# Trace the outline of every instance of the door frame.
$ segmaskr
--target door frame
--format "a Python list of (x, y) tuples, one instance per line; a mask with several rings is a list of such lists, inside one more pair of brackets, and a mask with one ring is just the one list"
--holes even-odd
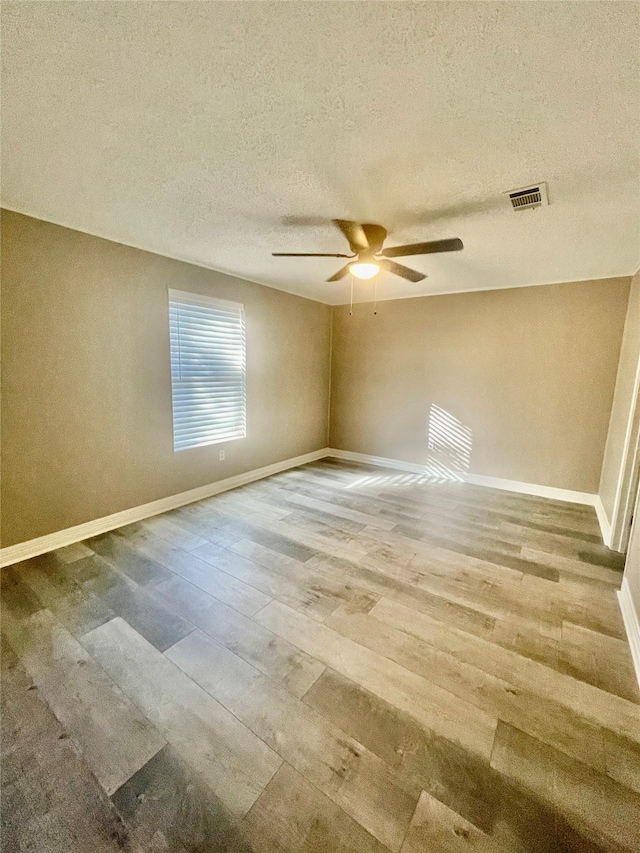
[(623, 553), (627, 550), (631, 529), (632, 520), (640, 483), (640, 355), (639, 357), (636, 372), (626, 433), (620, 472), (617, 485), (615, 502), (611, 522), (611, 535), (609, 547), (613, 550)]

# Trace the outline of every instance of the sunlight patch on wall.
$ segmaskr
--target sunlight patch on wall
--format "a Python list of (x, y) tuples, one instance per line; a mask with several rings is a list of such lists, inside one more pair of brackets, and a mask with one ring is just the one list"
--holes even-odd
[(417, 473), (383, 475), (379, 474), (361, 477), (346, 488), (367, 487), (398, 487), (431, 483), (464, 482), (470, 465), (473, 435), (472, 430), (450, 413), (433, 403), (430, 408), (428, 424), (428, 455), (424, 470)]
[(428, 447), (429, 453), (427, 467), (432, 469), (434, 473), (439, 475), (445, 480), (453, 480), (460, 481), (464, 480), (464, 474), (469, 470), (472, 444), (472, 431), (458, 419), (437, 405), (432, 404), (430, 409), (429, 422)]

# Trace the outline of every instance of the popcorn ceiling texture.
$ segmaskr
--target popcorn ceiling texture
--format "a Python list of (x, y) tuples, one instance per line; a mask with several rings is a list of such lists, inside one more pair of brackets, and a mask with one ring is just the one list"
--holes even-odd
[[(638, 268), (640, 146), (639, 5), (635, 3), (334, 2), (80, 3), (4, 2), (3, 7), (3, 205), (27, 214), (331, 303), (349, 301), (348, 281), (324, 284), (339, 260), (272, 259), (271, 251), (345, 251), (344, 241), (326, 220), (336, 217), (378, 222), (390, 230), (389, 244), (459, 235), (465, 243), (465, 252), (407, 260), (430, 277), (416, 285), (386, 274), (379, 279), (379, 299), (626, 275)], [(501, 192), (540, 180), (549, 181), (549, 208), (513, 213)], [(371, 299), (372, 283), (358, 283), (355, 299)]]

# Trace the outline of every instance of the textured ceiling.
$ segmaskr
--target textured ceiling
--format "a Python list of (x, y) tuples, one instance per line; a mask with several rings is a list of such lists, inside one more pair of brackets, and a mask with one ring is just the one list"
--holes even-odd
[[(629, 274), (638, 267), (640, 238), (640, 4), (621, 2), (244, 2), (3, 2), (2, 204), (8, 208), (332, 303), (348, 302), (349, 282), (322, 283), (342, 261), (271, 258), (270, 251), (346, 251), (346, 244), (328, 220), (342, 218), (382, 223), (391, 231), (387, 245), (454, 236), (464, 239), (464, 252), (405, 260), (429, 276), (417, 285), (386, 274), (379, 277), (378, 298), (526, 285)], [(501, 192), (541, 180), (549, 182), (549, 208), (513, 213)], [(357, 283), (356, 299), (369, 298), (372, 284)]]

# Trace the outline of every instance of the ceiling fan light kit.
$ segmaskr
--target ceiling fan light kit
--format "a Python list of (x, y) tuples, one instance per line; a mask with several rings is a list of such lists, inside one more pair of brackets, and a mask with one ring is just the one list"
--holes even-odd
[(386, 229), (382, 226), (370, 223), (361, 224), (352, 221), (335, 219), (333, 222), (348, 241), (352, 254), (348, 255), (340, 253), (291, 253), (275, 252), (273, 256), (286, 257), (326, 257), (357, 258), (354, 262), (345, 265), (326, 281), (331, 282), (338, 281), (350, 273), (360, 279), (371, 279), (382, 269), (413, 282), (423, 281), (426, 275), (396, 262), (390, 258), (455, 251), (463, 249), (463, 242), (457, 238), (410, 244), (382, 249), (387, 235)]
[(375, 261), (365, 262), (358, 261), (349, 265), (349, 270), (354, 277), (365, 280), (372, 278), (379, 272), (380, 267)]

